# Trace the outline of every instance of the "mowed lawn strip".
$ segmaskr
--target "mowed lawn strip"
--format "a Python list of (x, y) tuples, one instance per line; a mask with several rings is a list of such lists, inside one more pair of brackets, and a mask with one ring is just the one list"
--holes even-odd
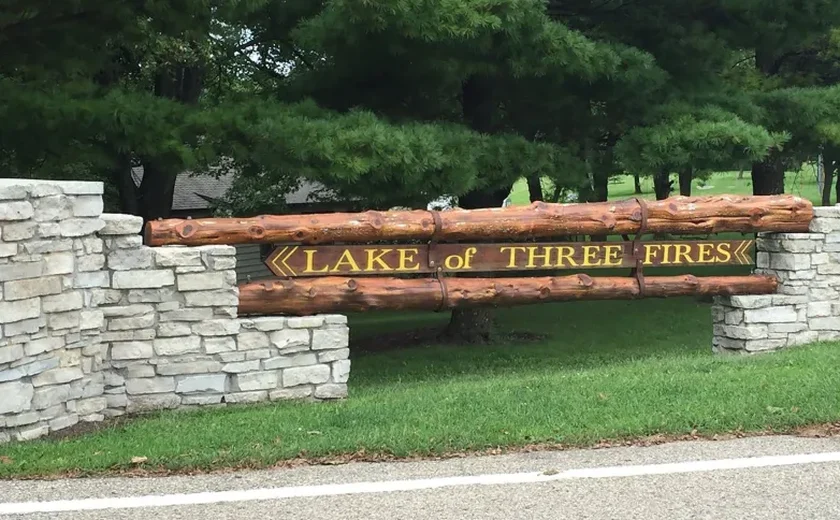
[[(668, 300), (577, 302), (501, 310), (502, 330), (530, 331), (546, 338), (532, 342), (503, 341), (493, 346), (428, 346), (358, 355), (353, 360), (349, 400), (329, 403), (285, 403), (160, 413), (81, 437), (0, 446), (0, 477), (13, 477), (66, 473), (93, 474), (135, 467), (131, 457), (146, 457), (143, 468), (181, 471), (263, 466), (298, 457), (335, 457), (359, 452), (397, 456), (426, 455), (543, 443), (584, 446), (606, 439), (624, 439), (659, 434), (714, 433), (773, 429), (782, 431), (797, 426), (840, 419), (840, 373), (840, 344), (821, 344), (763, 356), (715, 356), (710, 352), (711, 322), (709, 305), (683, 298)], [(376, 342), (380, 332), (416, 326), (433, 327), (444, 323), (446, 314), (368, 314), (351, 322), (355, 343)]]

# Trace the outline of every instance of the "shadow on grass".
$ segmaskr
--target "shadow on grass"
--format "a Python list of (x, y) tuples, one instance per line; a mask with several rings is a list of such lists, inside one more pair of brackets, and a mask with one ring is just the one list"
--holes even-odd
[[(506, 339), (487, 345), (447, 345), (432, 341), (424, 345), (390, 349), (373, 353), (352, 349), (354, 384), (375, 386), (397, 382), (439, 381), (454, 378), (489, 377), (511, 371), (536, 375), (559, 370), (572, 371), (631, 362), (649, 358), (671, 358), (689, 356), (711, 356), (712, 329), (709, 304), (690, 298), (674, 298), (665, 300), (568, 302), (518, 307), (498, 310), (499, 328), (503, 331), (545, 338), (528, 341)], [(421, 330), (433, 337), (435, 328), (444, 326), (447, 316), (431, 313), (371, 314), (352, 318), (351, 325), (354, 346), (364, 342), (375, 343), (383, 337), (398, 338), (401, 332)]]

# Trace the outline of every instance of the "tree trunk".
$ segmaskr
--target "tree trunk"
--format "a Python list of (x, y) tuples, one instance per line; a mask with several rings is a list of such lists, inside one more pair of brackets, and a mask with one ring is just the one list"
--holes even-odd
[(529, 197), (531, 202), (542, 201), (544, 200), (544, 194), (542, 188), (541, 182), (541, 178), (537, 175), (532, 175), (527, 178), (527, 182), (529, 191)]
[(672, 187), (670, 175), (667, 171), (661, 171), (654, 174), (654, 189), (657, 201), (666, 199), (670, 196)]
[(608, 195), (609, 173), (605, 171), (596, 171), (593, 178), (594, 182), (594, 200), (589, 202), (606, 202), (608, 199)]
[(634, 182), (634, 194), (639, 195), (643, 194), (640, 180), (640, 176), (637, 172), (633, 174)]
[(113, 184), (117, 187), (121, 212), (134, 215), (140, 215), (137, 193), (137, 188), (132, 177), (132, 165), (130, 156), (128, 154), (118, 153), (114, 159), (115, 164), (111, 171), (111, 177)]
[(783, 194), (785, 190), (785, 173), (784, 164), (778, 154), (774, 152), (764, 161), (753, 163), (751, 173), (754, 195), (776, 195)]
[(827, 146), (823, 156), (823, 163), (825, 178), (825, 187), (823, 191), (823, 205), (831, 205), (831, 190), (832, 180), (836, 178), (837, 182), (835, 196), (835, 202), (840, 204), (840, 148), (833, 146)]
[(685, 196), (691, 196), (692, 189), (693, 173), (693, 167), (686, 167), (681, 169), (679, 173), (679, 181), (680, 195)]
[[(470, 128), (481, 133), (492, 133), (494, 117), (497, 109), (493, 94), (494, 84), (492, 78), (474, 74), (462, 84), (461, 100), (463, 118)], [(492, 337), (495, 321), (495, 313), (488, 309), (454, 309), (444, 335), (466, 343), (481, 343), (489, 341)], [(470, 192), (459, 198), (459, 207), (464, 209), (499, 208), (511, 191), (509, 187), (505, 189), (492, 188)]]

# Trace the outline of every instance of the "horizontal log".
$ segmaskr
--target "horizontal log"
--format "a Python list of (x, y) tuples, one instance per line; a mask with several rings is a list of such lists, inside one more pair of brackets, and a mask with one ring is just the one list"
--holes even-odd
[[(394, 310), (432, 310), (482, 306), (504, 306), (574, 300), (634, 299), (641, 296), (636, 278), (626, 277), (592, 277), (583, 273), (569, 276), (522, 278), (445, 278), (445, 300), (440, 282), (434, 278), (407, 279), (371, 277), (356, 278), (336, 277), (284, 280), (268, 280), (240, 285), (239, 314), (271, 314), (297, 315), (389, 309)], [(692, 275), (678, 276), (653, 276), (645, 278), (644, 297), (665, 297), (689, 295), (707, 295), (770, 294), (775, 292), (778, 284), (776, 277), (763, 275), (696, 277)]]
[[(432, 211), (400, 211), (298, 215), (270, 215), (247, 218), (168, 219), (148, 222), (145, 229), (145, 242), (150, 246), (261, 243), (287, 243), (314, 244), (412, 240), (430, 240), (434, 234), (441, 241), (486, 240), (513, 238), (540, 238), (576, 235), (632, 234), (639, 231), (642, 215), (639, 202), (630, 201), (575, 204), (556, 204), (536, 202), (528, 206), (466, 210), (458, 209), (439, 213), (441, 226), (437, 233)], [(739, 196), (724, 195), (711, 197), (676, 197), (660, 201), (646, 201), (648, 215), (647, 230), (654, 233), (710, 234), (724, 232), (805, 232), (814, 214), (810, 201), (791, 195), (767, 196)]]

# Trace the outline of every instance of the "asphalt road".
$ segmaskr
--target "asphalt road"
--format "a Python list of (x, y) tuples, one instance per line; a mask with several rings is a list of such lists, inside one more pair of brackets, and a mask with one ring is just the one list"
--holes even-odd
[[(374, 520), (415, 519), (455, 520), (474, 519), (814, 519), (840, 518), (840, 438), (812, 439), (781, 436), (710, 442), (681, 442), (659, 446), (547, 452), (409, 463), (357, 464), (188, 477), (84, 479), (53, 481), (0, 481), (0, 518), (107, 519), (284, 519)], [(31, 512), (39, 508), (65, 508), (66, 512)], [(15, 507), (30, 513), (7, 515)]]

